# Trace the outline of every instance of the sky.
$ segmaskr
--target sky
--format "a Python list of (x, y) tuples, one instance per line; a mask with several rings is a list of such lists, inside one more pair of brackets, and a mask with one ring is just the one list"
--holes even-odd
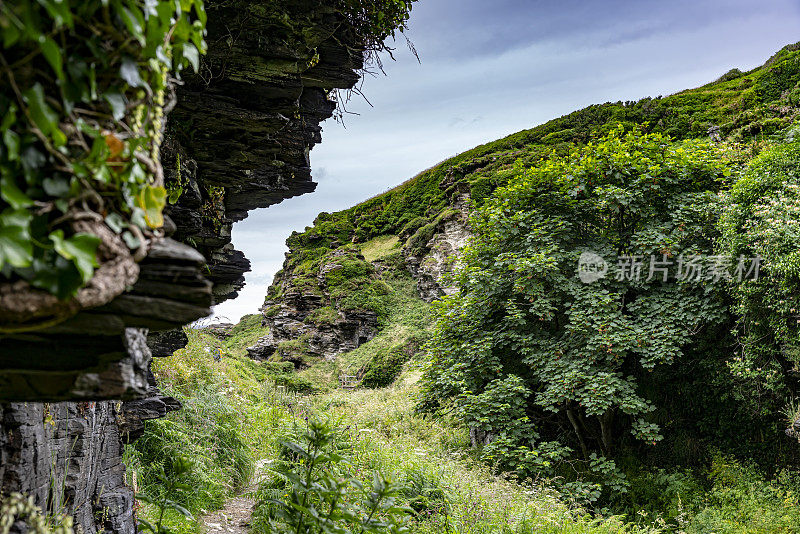
[(251, 212), (248, 218), (233, 227), (233, 244), (249, 258), (253, 267), (238, 298), (215, 306), (215, 320), (235, 322), (244, 314), (258, 312), (273, 276), (283, 263), (286, 237), (311, 225), (317, 213), (343, 210), (389, 189), (441, 161), (473, 147), (534, 126), (591, 104), (669, 94), (708, 83), (735, 67), (745, 70), (758, 66), (784, 45), (800, 41), (800, 0), (420, 0), (414, 5), (406, 35), (413, 43), (420, 61), (411, 54), (402, 36), (395, 44), (394, 60), (384, 59), (385, 75), (365, 76), (361, 90), (369, 100), (356, 96), (347, 104), (344, 125), (330, 120), (323, 123), (323, 142), (311, 152), (312, 173), (318, 185), (316, 192), (285, 200), (280, 204)]

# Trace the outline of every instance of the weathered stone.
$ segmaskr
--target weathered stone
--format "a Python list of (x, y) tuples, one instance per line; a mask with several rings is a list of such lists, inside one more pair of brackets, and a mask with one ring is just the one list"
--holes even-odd
[(147, 343), (151, 351), (152, 357), (166, 357), (170, 356), (179, 349), (185, 347), (188, 342), (188, 338), (185, 332), (181, 329), (177, 329), (159, 332), (148, 332)]
[(215, 323), (206, 326), (202, 328), (202, 331), (207, 334), (211, 335), (220, 339), (226, 339), (231, 335), (231, 331), (234, 325), (231, 323)]
[[(443, 275), (451, 272), (457, 260), (458, 251), (466, 244), (471, 234), (468, 227), (469, 210), (471, 203), (468, 189), (458, 188), (451, 190), (450, 203), (456, 210), (448, 217), (443, 218), (439, 223), (432, 237), (425, 246), (426, 252), (420, 255), (415, 254), (407, 247), (403, 248), (404, 259), (408, 270), (416, 280), (418, 293), (423, 300), (430, 303), (444, 295), (451, 295), (458, 289), (451, 285), (447, 285), (442, 282)], [(453, 177), (446, 177), (440, 186), (445, 189), (453, 185), (449, 182)]]
[(101, 402), (59, 403), (52, 404), (34, 403), (18, 403), (0, 404), (0, 487), (5, 493), (17, 491), (34, 496), (36, 503), (48, 512), (66, 512), (74, 517), (75, 523), (86, 534), (101, 532), (128, 534), (135, 532), (133, 512), (134, 492), (125, 484), (124, 467), (122, 463), (122, 444), (117, 420), (119, 401), (105, 401)]
[(17, 336), (6, 336), (0, 339), (0, 400), (12, 399), (16, 401), (53, 401), (83, 399), (87, 400), (136, 398), (147, 392), (146, 370), (151, 356), (145, 342), (146, 331), (128, 327), (120, 336), (84, 336), (76, 340), (68, 336), (37, 335)]

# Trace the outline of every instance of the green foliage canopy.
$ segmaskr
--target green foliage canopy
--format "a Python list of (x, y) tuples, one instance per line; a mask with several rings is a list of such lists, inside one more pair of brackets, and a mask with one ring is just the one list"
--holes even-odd
[(733, 257), (744, 255), (761, 257), (762, 271), (757, 279), (746, 280), (732, 285), (731, 290), (736, 303), (734, 310), (739, 318), (739, 337), (743, 351), (733, 362), (737, 375), (758, 381), (764, 387), (773, 389), (783, 377), (793, 394), (797, 393), (798, 380), (794, 371), (800, 361), (800, 231), (800, 140), (794, 139), (797, 128), (789, 132), (790, 140), (767, 149), (749, 163), (744, 174), (724, 197), (726, 208), (720, 223), (722, 234), (720, 245), (721, 251)]
[[(476, 236), (465, 250), (455, 276), (460, 292), (442, 302), (431, 350), (434, 360), (426, 375), (425, 408), (453, 402), (462, 420), (487, 442), (484, 455), (523, 475), (560, 474), (559, 468), (578, 449), (586, 466), (601, 478), (622, 487), (611, 459), (626, 435), (653, 444), (661, 439), (659, 426), (647, 418), (655, 406), (639, 388), (637, 377), (679, 360), (697, 333), (726, 319), (721, 280), (690, 277), (679, 281), (673, 265), (665, 282), (660, 272), (648, 280), (649, 257), (665, 260), (712, 252), (720, 203), (716, 194), (728, 174), (723, 151), (703, 141), (673, 142), (668, 136), (618, 128), (603, 138), (531, 168), (518, 167), (518, 174), (479, 209), (471, 222)], [(577, 270), (579, 257), (586, 252), (596, 253), (610, 263), (607, 276), (592, 283), (581, 283)], [(615, 264), (617, 257), (645, 258), (639, 279)]]

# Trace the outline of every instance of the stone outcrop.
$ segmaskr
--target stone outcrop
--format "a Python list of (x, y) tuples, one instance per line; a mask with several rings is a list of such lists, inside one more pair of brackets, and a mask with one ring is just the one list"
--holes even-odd
[[(464, 182), (458, 180), (458, 175), (451, 171), (440, 183), (440, 187), (446, 191), (450, 207), (438, 218), (432, 231), (432, 235), (422, 247), (412, 247), (409, 240), (403, 247), (403, 254), (406, 267), (416, 280), (418, 293), (423, 300), (430, 302), (444, 295), (450, 295), (456, 291), (456, 287), (446, 284), (442, 277), (451, 272), (457, 260), (458, 251), (466, 244), (471, 234), (468, 225), (469, 216), (472, 203), (469, 188)], [(469, 172), (475, 169), (468, 167), (460, 172)]]
[(125, 483), (125, 470), (122, 461), (122, 442), (117, 421), (122, 403), (118, 401), (87, 402), (74, 403), (16, 403), (0, 404), (0, 487), (5, 494), (17, 491), (34, 496), (36, 503), (48, 512), (66, 512), (74, 516), (74, 525), (86, 534), (101, 532), (134, 532), (133, 492)]
[[(122, 443), (141, 434), (145, 420), (162, 416), (180, 405), (159, 393), (149, 368), (150, 353), (145, 342), (148, 329), (153, 355), (166, 356), (186, 342), (174, 330), (210, 313), (210, 306), (238, 294), (250, 262), (231, 245), (231, 224), (246, 217), (248, 210), (267, 206), (313, 190), (308, 153), (320, 139), (320, 122), (331, 116), (335, 108), (331, 90), (352, 88), (363, 65), (362, 44), (332, 3), (315, 0), (269, 2), (238, 0), (207, 5), (209, 50), (198, 75), (188, 78), (178, 90), (178, 104), (169, 117), (162, 157), (168, 190), (181, 192), (176, 203), (166, 210), (165, 232), (171, 236), (156, 244), (142, 263), (139, 279), (127, 292), (103, 307), (87, 310), (49, 329), (12, 336), (0, 336), (0, 403), (0, 472), (0, 492), (21, 491), (35, 496), (37, 504), (47, 509), (51, 504), (75, 516), (75, 527), (84, 532), (134, 532), (133, 494), (124, 484)], [(64, 500), (55, 499), (50, 484), (63, 489)], [(48, 405), (42, 402), (67, 400), (76, 401)]]
[(421, 255), (415, 254), (405, 247), (403, 251), (407, 268), (417, 282), (417, 289), (421, 298), (427, 302), (431, 302), (443, 295), (453, 294), (457, 289), (453, 286), (443, 282), (442, 277), (452, 271), (459, 249), (464, 246), (471, 235), (467, 226), (463, 212), (454, 212), (451, 216), (443, 219), (438, 226), (433, 236), (425, 245), (426, 253)]
[[(337, 318), (330, 322), (315, 324), (306, 320), (317, 308), (313, 305), (319, 301), (312, 296), (295, 294), (285, 296), (278, 313), (264, 322), (270, 329), (268, 334), (258, 340), (256, 344), (247, 349), (248, 356), (258, 360), (265, 360), (276, 353), (282, 360), (294, 362), (297, 368), (306, 365), (301, 356), (305, 355), (332, 360), (339, 354), (353, 350), (373, 337), (377, 332), (377, 315), (370, 311), (337, 312)], [(296, 340), (298, 345), (288, 345), (281, 343)]]
[(176, 328), (210, 313), (211, 297), (211, 283), (203, 276), (204, 258), (194, 249), (170, 239), (165, 239), (155, 245), (140, 266), (140, 278), (129, 292), (102, 307), (86, 310), (64, 322), (44, 330), (22, 334), (0, 336), (0, 401), (43, 401), (121, 399), (140, 397), (147, 393), (147, 370), (149, 354), (145, 345), (146, 329), (161, 329)]
[[(208, 7), (209, 50), (199, 76), (192, 77), (178, 92), (178, 104), (170, 115), (169, 140), (163, 155), (169, 187), (182, 187), (183, 193), (176, 204), (167, 210), (177, 225), (176, 239), (190, 241), (209, 259), (210, 277), (218, 300), (235, 296), (244, 283), (243, 274), (249, 270), (249, 262), (231, 246), (231, 223), (246, 218), (248, 210), (267, 207), (288, 198), (313, 191), (316, 186), (311, 177), (309, 152), (321, 139), (321, 122), (332, 116), (337, 104), (328, 96), (333, 89), (350, 89), (358, 80), (364, 61), (360, 46), (342, 23), (342, 17), (330, 3), (306, 0), (280, 3), (287, 19), (269, 10), (276, 7), (266, 3), (241, 0)], [(294, 26), (286, 20), (298, 21)]]
[[(291, 284), (292, 275), (288, 273), (276, 275), (273, 284), (283, 286), (281, 297), (275, 301), (267, 301), (262, 308), (264, 315), (263, 324), (269, 328), (269, 333), (247, 350), (251, 358), (264, 360), (276, 353), (282, 360), (294, 362), (297, 367), (305, 366), (304, 355), (332, 360), (339, 354), (353, 350), (376, 335), (378, 323), (376, 313), (368, 310), (349, 310), (340, 308), (331, 297), (326, 286), (326, 274), (339, 267), (338, 259), (345, 255), (341, 250), (334, 250), (328, 261), (321, 263), (316, 279), (318, 286), (315, 290), (302, 290)], [(322, 317), (320, 311), (326, 312)]]
[[(269, 328), (269, 333), (248, 349), (248, 355), (253, 359), (264, 360), (273, 356), (285, 361), (292, 361), (298, 369), (307, 365), (306, 356), (321, 357), (332, 361), (338, 355), (355, 349), (375, 336), (378, 330), (378, 318), (376, 313), (368, 310), (352, 310), (340, 305), (339, 299), (333, 298), (327, 284), (328, 274), (342, 267), (343, 262), (356, 261), (370, 268), (374, 279), (379, 279), (384, 271), (395, 269), (398, 265), (388, 265), (379, 259), (368, 265), (363, 255), (352, 245), (343, 246), (337, 239), (330, 242), (331, 251), (324, 254), (324, 258), (317, 267), (316, 275), (311, 281), (305, 267), (299, 274), (293, 267), (292, 256), (303, 253), (310, 242), (314, 247), (323, 236), (308, 231), (303, 240), (287, 240), (290, 249), (282, 270), (275, 275), (267, 300), (262, 308), (263, 324)], [(453, 270), (459, 249), (464, 246), (470, 236), (468, 220), (471, 201), (468, 188), (454, 179), (452, 175), (444, 179), (441, 186), (449, 191), (450, 206), (427, 227), (425, 241), (408, 239), (401, 250), (403, 258), (400, 262), (416, 280), (418, 293), (422, 299), (429, 302), (456, 290), (442, 281), (442, 277)]]

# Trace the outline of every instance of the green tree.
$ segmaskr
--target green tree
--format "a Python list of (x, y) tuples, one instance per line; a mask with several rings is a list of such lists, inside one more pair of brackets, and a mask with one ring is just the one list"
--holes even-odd
[[(431, 351), (434, 359), (427, 373), (423, 409), (452, 404), (471, 430), (475, 444), (484, 443), (483, 456), (523, 475), (558, 474), (574, 480), (574, 466), (583, 463), (597, 480), (622, 490), (625, 485), (612, 460), (621, 446), (633, 438), (653, 445), (662, 439), (659, 426), (648, 417), (655, 405), (640, 388), (638, 377), (679, 360), (698, 334), (727, 320), (722, 273), (706, 260), (692, 276), (686, 276), (690, 262), (713, 251), (720, 202), (717, 193), (728, 174), (723, 151), (702, 141), (672, 142), (669, 137), (618, 128), (599, 140), (531, 168), (517, 167), (517, 175), (480, 208), (472, 221), (475, 237), (464, 251), (454, 279), (461, 291), (441, 303)], [(607, 261), (605, 276), (591, 283), (581, 282), (578, 259), (592, 253)]]
[(749, 163), (744, 173), (724, 198), (726, 208), (720, 222), (722, 234), (721, 248), (734, 262), (740, 257), (760, 257), (759, 276), (732, 282), (731, 291), (735, 301), (734, 311), (739, 318), (737, 331), (742, 351), (730, 362), (734, 373), (743, 382), (780, 396), (786, 386), (794, 397), (800, 392), (800, 374), (797, 369), (800, 358), (800, 141), (790, 139), (798, 132), (796, 128), (787, 143), (778, 144), (764, 151)]

